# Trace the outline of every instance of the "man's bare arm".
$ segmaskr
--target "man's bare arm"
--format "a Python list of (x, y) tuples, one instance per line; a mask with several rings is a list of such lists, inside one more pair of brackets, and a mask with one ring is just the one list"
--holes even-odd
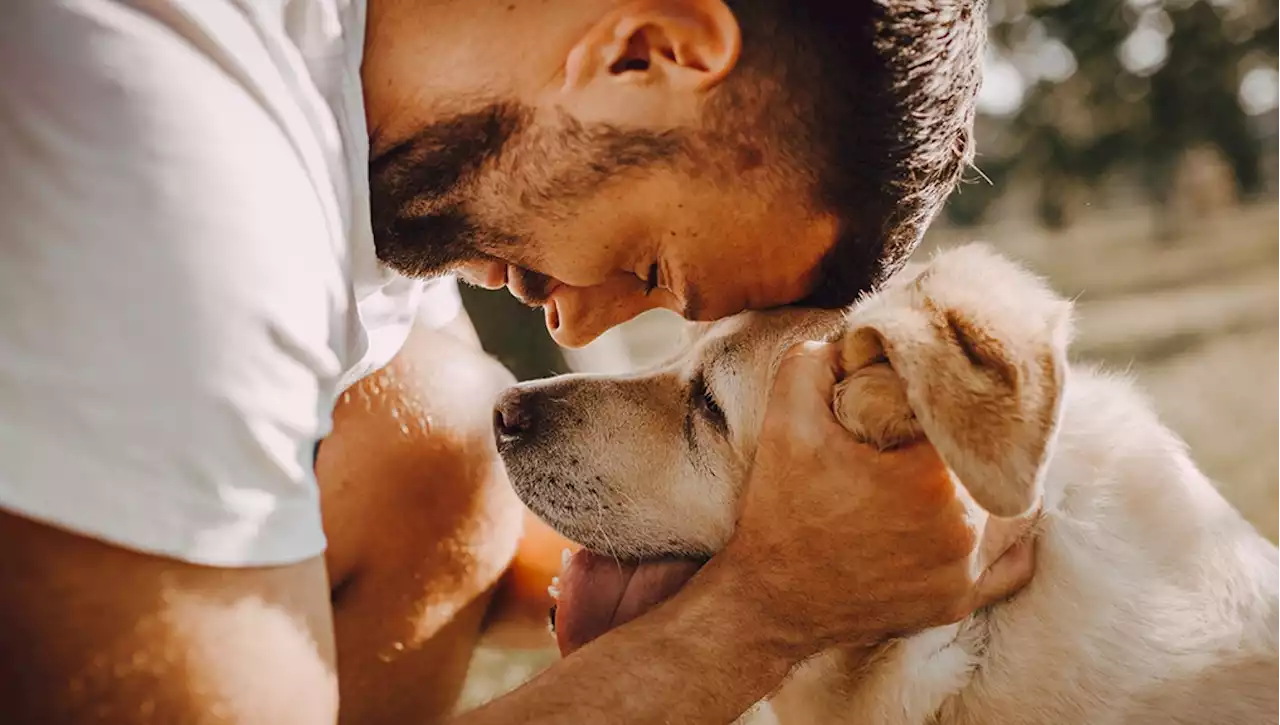
[[(788, 627), (767, 625), (769, 615), (756, 609), (753, 582), (737, 579), (734, 567), (718, 559), (707, 566), (677, 597), (641, 618), (611, 632), (559, 662), (511, 694), (452, 721), (450, 725), (500, 725), (513, 722), (541, 725), (611, 723), (730, 722), (774, 691), (811, 645), (787, 639)], [(1024, 584), (1031, 572), (1033, 551), (1028, 540), (1012, 546), (979, 582), (971, 597), (975, 607), (1005, 598)], [(888, 633), (878, 624), (867, 622), (865, 653), (870, 657), (875, 648), (872, 642)]]
[(222, 569), (202, 567), (124, 550), (0, 511), (0, 701), (6, 725), (320, 725), (336, 721), (338, 699), (325, 562), (318, 557), (292, 566), (246, 569)]
[(571, 723), (586, 725), (598, 723), (730, 722), (779, 685), (804, 645), (783, 639), (785, 630), (761, 625), (762, 612), (752, 611), (752, 598), (732, 595), (739, 584), (732, 583), (733, 572), (718, 568), (718, 562), (703, 570), (674, 600), (633, 622), (609, 633), (560, 662), (508, 696), (453, 721), (454, 725), (499, 725), (518, 721), (532, 725)]

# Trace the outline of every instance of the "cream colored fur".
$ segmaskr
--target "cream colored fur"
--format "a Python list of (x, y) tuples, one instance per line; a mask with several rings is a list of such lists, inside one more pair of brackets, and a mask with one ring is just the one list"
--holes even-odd
[[(1037, 569), (1034, 581), (1014, 598), (961, 622), (893, 643), (858, 669), (837, 650), (802, 665), (770, 703), (780, 722), (981, 725), (1090, 723), (1252, 724), (1277, 722), (1277, 553), (1224, 500), (1194, 465), (1180, 440), (1164, 427), (1126, 381), (1067, 361), (1071, 306), (1028, 272), (979, 244), (950, 250), (899, 275), (888, 288), (860, 303), (848, 315), (808, 311), (755, 312), (695, 328), (684, 351), (654, 370), (622, 378), (568, 376), (522, 387), (545, 399), (546, 420), (537, 442), (503, 453), (520, 497), (559, 530), (591, 547), (629, 558), (671, 554), (709, 556), (725, 543), (730, 533), (772, 374), (782, 350), (797, 340), (824, 337), (840, 341), (845, 375), (837, 390), (836, 415), (854, 435), (885, 448), (926, 436), (954, 474), (973, 520), (987, 543), (1025, 534), (1037, 537)], [(986, 565), (990, 547), (984, 545), (972, 561), (975, 571)]]

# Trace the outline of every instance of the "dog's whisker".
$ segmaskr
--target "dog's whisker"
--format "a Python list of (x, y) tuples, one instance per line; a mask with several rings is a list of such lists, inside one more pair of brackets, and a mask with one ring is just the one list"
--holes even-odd
[(620, 576), (622, 572), (622, 563), (617, 549), (608, 535), (604, 526), (602, 525), (603, 517), (597, 512), (593, 519), (596, 530), (601, 538), (604, 550), (603, 553), (613, 559), (618, 569)]
[(633, 496), (624, 490), (620, 489), (615, 492), (620, 500), (616, 503), (623, 513), (628, 515), (635, 514), (643, 515), (643, 509)]

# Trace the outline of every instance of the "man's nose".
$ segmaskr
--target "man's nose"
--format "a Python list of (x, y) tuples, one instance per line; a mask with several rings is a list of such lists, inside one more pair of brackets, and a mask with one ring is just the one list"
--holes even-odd
[(648, 310), (669, 306), (667, 302), (670, 295), (663, 290), (647, 295), (643, 293), (643, 285), (632, 278), (622, 278), (587, 288), (562, 286), (557, 289), (545, 308), (548, 331), (559, 345), (572, 348), (581, 347), (588, 344), (613, 327), (627, 321)]

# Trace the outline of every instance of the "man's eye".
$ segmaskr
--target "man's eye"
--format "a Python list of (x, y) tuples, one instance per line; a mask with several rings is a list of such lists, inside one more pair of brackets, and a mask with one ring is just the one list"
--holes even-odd
[(646, 277), (644, 281), (645, 285), (645, 294), (648, 295), (660, 286), (660, 271), (658, 263), (654, 262), (649, 269)]

